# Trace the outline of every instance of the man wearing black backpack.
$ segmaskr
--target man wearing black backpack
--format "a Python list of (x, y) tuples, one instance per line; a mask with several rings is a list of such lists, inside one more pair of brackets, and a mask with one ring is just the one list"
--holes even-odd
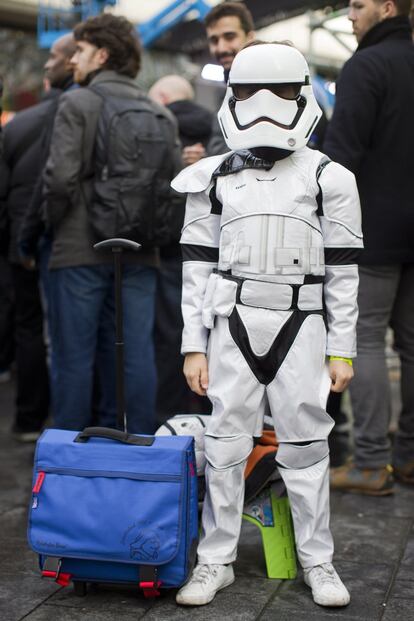
[(174, 119), (168, 112), (148, 100), (139, 90), (134, 79), (140, 69), (141, 49), (134, 27), (125, 18), (104, 14), (79, 23), (73, 30), (78, 49), (72, 59), (75, 81), (84, 88), (62, 96), (55, 122), (49, 157), (44, 175), (47, 219), (53, 230), (53, 244), (50, 262), (50, 285), (52, 364), (52, 398), (55, 427), (78, 430), (90, 424), (93, 371), (95, 364), (99, 381), (99, 425), (115, 426), (115, 392), (113, 275), (112, 256), (95, 252), (92, 245), (104, 237), (126, 237), (145, 244), (140, 252), (132, 255), (124, 253), (123, 282), (126, 404), (129, 432), (150, 433), (154, 430), (155, 370), (152, 336), (158, 251), (156, 245), (168, 235), (167, 206), (171, 204), (168, 183), (180, 166), (180, 151)]

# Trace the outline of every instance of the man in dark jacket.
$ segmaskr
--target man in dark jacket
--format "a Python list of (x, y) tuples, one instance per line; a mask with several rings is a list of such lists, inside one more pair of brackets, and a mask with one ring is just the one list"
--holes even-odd
[[(48, 59), (45, 65), (45, 81), (49, 84), (51, 89), (47, 96), (52, 100), (49, 110), (49, 114), (41, 131), (39, 156), (37, 161), (39, 170), (43, 170), (49, 154), (51, 136), (60, 95), (70, 89), (77, 88), (73, 81), (73, 71), (70, 61), (75, 51), (75, 42), (72, 34), (66, 34), (55, 41), (51, 47)], [(44, 215), (42, 211), (43, 202), (42, 191), (43, 186), (41, 174), (39, 176), (30, 200), (17, 230), (17, 248), (21, 262), (28, 270), (38, 266), (44, 290), (45, 288), (45, 270), (42, 264), (42, 254), (47, 255), (50, 244), (44, 225)], [(47, 252), (41, 252), (47, 247)]]
[(397, 477), (409, 483), (414, 483), (414, 219), (412, 175), (412, 146), (414, 142), (414, 50), (408, 16), (412, 0), (350, 0), (349, 16), (359, 45), (354, 55), (344, 66), (337, 85), (336, 105), (323, 150), (331, 157), (351, 170), (356, 176), (361, 200), (365, 251), (361, 254), (359, 299), (358, 352), (354, 381), (350, 390), (354, 416), (355, 460), (332, 472), (332, 486), (337, 489), (385, 496), (393, 491), (391, 468), (391, 450), (388, 432), (391, 409), (390, 391), (385, 356), (385, 335), (389, 325), (394, 329), (395, 348), (401, 356), (401, 381), (402, 409), (394, 449), (394, 469)]
[[(141, 50), (133, 25), (124, 18), (104, 14), (76, 25), (74, 32), (78, 48), (72, 59), (75, 82), (84, 87), (62, 95), (55, 121), (49, 156), (44, 176), (47, 221), (53, 230), (53, 243), (50, 261), (50, 287), (52, 358), (52, 402), (55, 426), (68, 429), (81, 429), (90, 423), (93, 374), (95, 363), (99, 381), (100, 404), (98, 409), (99, 425), (115, 426), (115, 366), (112, 255), (93, 251), (93, 245), (97, 240), (92, 229), (88, 213), (95, 191), (95, 140), (104, 97), (112, 95), (127, 100), (144, 98), (134, 79), (140, 67)], [(131, 432), (145, 433), (154, 431), (154, 408), (156, 379), (152, 336), (158, 254), (154, 247), (130, 256), (124, 253), (123, 280), (126, 409), (128, 413), (128, 427)], [(168, 127), (170, 155), (167, 159), (171, 179), (179, 168), (180, 154), (174, 119), (166, 110), (151, 104)]]
[[(184, 220), (185, 202), (179, 195), (179, 203), (174, 205), (175, 217), (175, 236), (173, 242), (160, 249), (161, 265), (158, 273), (155, 330), (155, 342), (158, 379), (157, 406), (157, 422), (159, 426), (175, 414), (188, 412), (207, 413), (211, 412), (211, 405), (207, 398), (196, 395), (189, 389), (183, 373), (183, 359), (180, 352), (183, 323), (181, 310), (182, 269), (181, 247), (179, 241)], [(183, 147), (199, 143), (205, 147), (211, 135), (212, 115), (207, 109), (194, 102), (194, 91), (189, 81), (178, 75), (168, 75), (159, 79), (150, 89), (149, 96), (156, 102), (167, 107), (174, 115), (177, 120), (180, 140)]]
[[(7, 205), (10, 227), (10, 235), (8, 257), (12, 267), (12, 277), (15, 302), (14, 321), (15, 352), (17, 376), (16, 415), (14, 425), (14, 432), (17, 438), (23, 441), (29, 441), (35, 439), (48, 415), (49, 405), (49, 395), (48, 376), (43, 330), (43, 315), (39, 292), (38, 272), (31, 263), (29, 271), (21, 265), (17, 242), (18, 232), (42, 169), (42, 139), (44, 127), (48, 125), (53, 118), (56, 106), (56, 100), (59, 90), (54, 90), (41, 103), (17, 114), (4, 128), (4, 147), (1, 161), (0, 184), (0, 198)], [(53, 89), (61, 89), (71, 82), (72, 74), (69, 61), (74, 52), (74, 42), (72, 36), (65, 36), (55, 42), (45, 66), (45, 72)]]

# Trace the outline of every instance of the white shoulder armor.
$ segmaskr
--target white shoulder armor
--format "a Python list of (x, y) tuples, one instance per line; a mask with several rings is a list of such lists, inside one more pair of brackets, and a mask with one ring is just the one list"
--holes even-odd
[(171, 182), (171, 187), (178, 192), (183, 193), (191, 192), (192, 193), (204, 191), (210, 183), (212, 175), (218, 166), (229, 156), (231, 152), (224, 153), (225, 154), (203, 158), (196, 163), (183, 169)]
[(319, 186), (322, 193), (323, 216), (328, 220), (332, 222), (336, 222), (347, 228), (357, 238), (362, 239), (361, 220), (361, 211), (358, 191), (354, 174), (350, 171), (338, 163), (331, 161), (329, 165), (325, 166), (318, 180)]

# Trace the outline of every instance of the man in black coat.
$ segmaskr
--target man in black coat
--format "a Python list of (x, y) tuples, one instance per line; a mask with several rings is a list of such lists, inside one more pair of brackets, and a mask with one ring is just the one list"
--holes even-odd
[(359, 45), (354, 55), (345, 65), (338, 81), (336, 105), (324, 145), (326, 154), (352, 171), (356, 176), (361, 200), (365, 251), (361, 254), (360, 271), (358, 342), (358, 356), (355, 366), (355, 379), (350, 388), (354, 418), (355, 452), (354, 461), (332, 472), (332, 486), (336, 489), (379, 495), (392, 494), (391, 449), (388, 433), (391, 410), (390, 391), (385, 356), (385, 337), (388, 326), (394, 329), (395, 347), (401, 358), (401, 383), (402, 409), (394, 447), (394, 468), (396, 476), (408, 483), (414, 484), (414, 205), (412, 177), (412, 152), (414, 141), (414, 50), (409, 19), (411, 0), (350, 0), (349, 16)]
[[(46, 277), (47, 261), (50, 250), (50, 231), (45, 231), (45, 222), (42, 175), (39, 174), (30, 200), (19, 225), (17, 233), (17, 250), (22, 264), (28, 269), (32, 269), (37, 266), (41, 272), (40, 276), (44, 292), (47, 288), (45, 281)], [(49, 153), (51, 138), (53, 131), (54, 120), (58, 107), (60, 95), (69, 90), (78, 87), (74, 84), (72, 66), (70, 60), (75, 51), (75, 42), (72, 34), (66, 34), (55, 41), (50, 50), (49, 58), (45, 64), (45, 81), (51, 86), (47, 97), (52, 100), (47, 118), (39, 138), (40, 144), (38, 163), (38, 170), (44, 170)]]
[[(43, 330), (43, 315), (39, 292), (38, 272), (32, 262), (29, 270), (22, 267), (19, 254), (17, 240), (20, 227), (42, 169), (42, 140), (45, 127), (52, 122), (56, 109), (56, 98), (60, 90), (52, 90), (49, 96), (40, 103), (17, 114), (4, 128), (4, 140), (0, 166), (0, 200), (7, 208), (10, 226), (10, 234), (8, 258), (12, 268), (12, 277), (15, 302), (14, 330), (17, 377), (16, 412), (13, 431), (19, 440), (30, 441), (36, 439), (48, 415), (49, 405), (49, 395), (48, 376)], [(72, 71), (69, 61), (75, 50), (74, 39), (70, 36), (65, 36), (54, 43), (45, 66), (45, 74), (53, 89), (62, 89), (72, 82)]]
[[(10, 381), (11, 377), (10, 368), (14, 355), (14, 348), (12, 331), (14, 303), (11, 280), (11, 270), (7, 260), (8, 238), (8, 224), (7, 205), (5, 201), (0, 200), (0, 384)], [(0, 118), (2, 113), (3, 79), (0, 75)], [(3, 134), (0, 122), (0, 160), (1, 160), (3, 148)]]

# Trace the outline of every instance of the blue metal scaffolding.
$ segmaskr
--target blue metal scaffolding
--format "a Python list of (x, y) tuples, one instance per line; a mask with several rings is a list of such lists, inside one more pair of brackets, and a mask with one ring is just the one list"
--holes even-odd
[[(56, 39), (72, 30), (75, 24), (88, 18), (99, 14), (107, 7), (116, 5), (118, 0), (40, 0), (38, 18), (38, 42), (40, 48), (50, 48)], [(148, 47), (164, 33), (185, 18), (190, 12), (195, 11), (198, 19), (203, 19), (212, 6), (203, 0), (173, 0), (162, 10), (149, 20), (138, 25), (137, 30), (144, 46)]]

